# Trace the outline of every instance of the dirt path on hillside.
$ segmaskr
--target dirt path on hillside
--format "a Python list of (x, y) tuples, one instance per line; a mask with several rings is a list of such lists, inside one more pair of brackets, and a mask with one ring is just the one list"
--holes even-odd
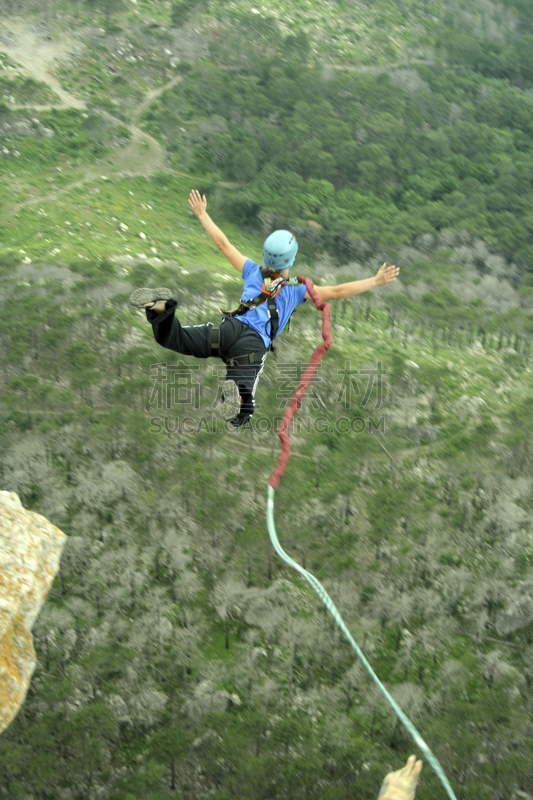
[[(148, 92), (132, 113), (131, 122), (127, 122), (114, 116), (104, 109), (90, 109), (117, 126), (126, 127), (130, 134), (130, 141), (100, 161), (96, 167), (87, 169), (84, 177), (49, 193), (33, 197), (13, 207), (7, 216), (12, 216), (25, 207), (52, 200), (67, 192), (105, 176), (132, 177), (141, 175), (148, 176), (163, 171), (178, 175), (189, 175), (171, 169), (167, 163), (167, 152), (164, 146), (153, 137), (138, 126), (142, 114), (158, 96), (175, 85), (182, 79), (180, 75)], [(0, 50), (19, 66), (12, 72), (27, 76), (47, 85), (57, 96), (60, 101), (56, 104), (17, 104), (11, 107), (18, 109), (45, 110), (71, 108), (83, 111), (87, 110), (87, 104), (83, 99), (62, 88), (53, 71), (55, 64), (71, 57), (80, 47), (79, 41), (65, 33), (53, 39), (40, 37), (25, 20), (10, 18), (0, 30)]]
[(163, 93), (181, 81), (181, 76), (177, 76), (159, 87), (148, 92), (143, 99), (131, 113), (131, 123), (126, 123), (103, 110), (97, 112), (115, 124), (124, 125), (128, 128), (131, 136), (130, 142), (102, 163), (109, 170), (121, 177), (130, 177), (136, 175), (148, 176), (160, 171), (176, 174), (182, 174), (171, 169), (167, 163), (167, 152), (165, 147), (153, 137), (138, 126), (139, 120), (146, 109)]
[(182, 80), (181, 76), (177, 76), (161, 86), (148, 92), (142, 101), (132, 113), (132, 124), (137, 125), (144, 111), (164, 92), (178, 84)]
[[(131, 138), (125, 145), (116, 148), (94, 167), (86, 169), (84, 176), (62, 187), (46, 193), (34, 196), (16, 205), (5, 215), (7, 219), (26, 207), (53, 200), (71, 190), (100, 179), (102, 176), (123, 178), (141, 176), (147, 177), (161, 171), (180, 176), (192, 178), (190, 174), (172, 169), (167, 162), (167, 152), (165, 147), (151, 135), (139, 127), (139, 122), (144, 112), (161, 94), (174, 86), (181, 80), (181, 76), (177, 76), (164, 84), (147, 92), (139, 104), (133, 109), (130, 123), (120, 119), (103, 109), (91, 108), (91, 113), (96, 113), (116, 126), (127, 127)], [(53, 38), (37, 34), (31, 23), (22, 18), (10, 17), (0, 29), (0, 52), (4, 52), (18, 66), (10, 73), (27, 76), (47, 85), (56, 95), (59, 102), (42, 104), (15, 104), (10, 107), (15, 110), (30, 109), (36, 112), (71, 108), (84, 112), (88, 105), (84, 99), (64, 89), (53, 73), (55, 66), (62, 61), (69, 60), (84, 48), (77, 38), (65, 31)], [(387, 71), (387, 67), (366, 65), (356, 66), (326, 65), (325, 69), (341, 69), (374, 74)], [(219, 185), (230, 188), (244, 188), (239, 182), (224, 181)]]
[(60, 83), (49, 71), (52, 65), (57, 62), (68, 59), (79, 45), (74, 38), (64, 35), (50, 39), (38, 36), (30, 27), (29, 23), (19, 18), (8, 18), (1, 32), (0, 51), (4, 52), (15, 62), (20, 65), (16, 72), (47, 84), (62, 102), (55, 107), (72, 108), (82, 110), (86, 108), (85, 102), (63, 89)]

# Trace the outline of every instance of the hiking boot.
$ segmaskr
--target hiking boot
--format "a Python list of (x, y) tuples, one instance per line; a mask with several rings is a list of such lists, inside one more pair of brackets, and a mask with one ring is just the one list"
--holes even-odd
[(238, 415), (241, 409), (241, 401), (237, 385), (232, 379), (226, 379), (222, 384), (215, 402), (213, 405), (213, 410), (217, 416), (227, 422), (230, 421)]
[(165, 301), (171, 299), (172, 295), (170, 290), (167, 288), (157, 288), (153, 289), (149, 288), (140, 288), (133, 291), (129, 299), (131, 305), (138, 308), (143, 308), (150, 307), (159, 301)]

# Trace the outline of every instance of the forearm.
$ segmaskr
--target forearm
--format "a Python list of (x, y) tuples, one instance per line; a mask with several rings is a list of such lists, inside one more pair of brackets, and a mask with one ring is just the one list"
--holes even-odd
[(374, 288), (378, 285), (375, 276), (369, 278), (340, 284), (335, 287), (335, 299), (343, 299), (363, 293)]
[(205, 211), (198, 218), (204, 229), (215, 245), (220, 249), (229, 242), (226, 236)]

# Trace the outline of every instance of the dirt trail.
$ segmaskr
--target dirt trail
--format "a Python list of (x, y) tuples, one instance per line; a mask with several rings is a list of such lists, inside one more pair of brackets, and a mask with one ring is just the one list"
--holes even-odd
[(160, 171), (176, 174), (167, 164), (167, 152), (164, 146), (153, 137), (137, 125), (144, 111), (165, 91), (171, 88), (181, 80), (181, 76), (177, 76), (161, 86), (148, 92), (132, 113), (130, 124), (114, 117), (109, 112), (101, 110), (98, 113), (116, 124), (125, 125), (131, 133), (131, 141), (117, 152), (103, 164), (107, 169), (122, 177), (126, 176), (141, 175), (148, 176)]
[[(149, 134), (141, 129), (138, 124), (144, 111), (165, 91), (176, 85), (182, 78), (177, 76), (158, 88), (149, 91), (133, 111), (130, 122), (126, 122), (101, 109), (90, 109), (116, 125), (126, 127), (130, 134), (130, 141), (107, 156), (94, 167), (86, 170), (84, 177), (52, 192), (33, 197), (15, 206), (5, 215), (9, 218), (25, 207), (52, 200), (60, 195), (98, 179), (103, 175), (120, 177), (149, 176), (161, 171), (192, 178), (189, 174), (171, 169), (167, 163), (167, 152), (163, 145)], [(20, 17), (10, 17), (0, 29), (0, 52), (5, 52), (18, 66), (14, 72), (28, 76), (47, 85), (61, 101), (56, 104), (15, 104), (12, 109), (31, 109), (37, 111), (72, 108), (82, 111), (88, 109), (85, 100), (64, 89), (53, 73), (54, 65), (69, 58), (84, 46), (71, 34), (65, 31), (51, 38), (40, 36), (33, 30), (30, 21)], [(327, 65), (333, 69), (374, 73), (386, 71), (388, 67)], [(243, 188), (238, 182), (220, 182), (223, 187)]]
[(137, 125), (141, 117), (144, 112), (154, 101), (158, 97), (164, 92), (176, 85), (182, 80), (181, 76), (177, 76), (161, 86), (148, 92), (143, 100), (132, 113), (132, 124)]
[(21, 66), (17, 71), (38, 81), (46, 83), (63, 102), (59, 107), (67, 107), (82, 110), (86, 108), (86, 103), (62, 88), (58, 80), (49, 72), (49, 68), (56, 62), (68, 58), (77, 45), (74, 39), (63, 35), (52, 40), (44, 39), (31, 30), (27, 21), (16, 18), (9, 18), (3, 30), (4, 35), (0, 44), (0, 51), (4, 52), (15, 62)]
[[(142, 114), (158, 96), (178, 83), (182, 78), (178, 76), (163, 85), (148, 92), (132, 113), (131, 123), (124, 121), (101, 109), (91, 109), (93, 113), (97, 113), (114, 124), (128, 129), (131, 137), (128, 143), (100, 161), (96, 167), (87, 170), (84, 177), (52, 192), (34, 197), (16, 205), (6, 216), (12, 216), (25, 207), (51, 200), (64, 193), (100, 178), (104, 174), (108, 177), (115, 175), (119, 177), (148, 176), (160, 171), (164, 171), (179, 175), (188, 175), (170, 169), (167, 163), (167, 152), (163, 145), (137, 125)], [(40, 37), (31, 29), (27, 21), (17, 18), (10, 18), (0, 30), (0, 52), (5, 52), (19, 67), (15, 71), (46, 84), (58, 97), (61, 102), (43, 105), (17, 104), (14, 109), (50, 110), (54, 108), (72, 108), (82, 111), (88, 109), (85, 101), (62, 88), (59, 82), (52, 73), (55, 64), (70, 57), (80, 45), (74, 38), (65, 33), (51, 40)]]

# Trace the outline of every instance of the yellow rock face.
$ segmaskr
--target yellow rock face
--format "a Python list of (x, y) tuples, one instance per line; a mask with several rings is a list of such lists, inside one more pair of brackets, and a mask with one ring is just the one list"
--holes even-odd
[(60, 530), (39, 514), (24, 509), (17, 495), (9, 492), (0, 491), (0, 733), (10, 724), (24, 701), (36, 661), (31, 630), (58, 570), (62, 550), (67, 537)]

